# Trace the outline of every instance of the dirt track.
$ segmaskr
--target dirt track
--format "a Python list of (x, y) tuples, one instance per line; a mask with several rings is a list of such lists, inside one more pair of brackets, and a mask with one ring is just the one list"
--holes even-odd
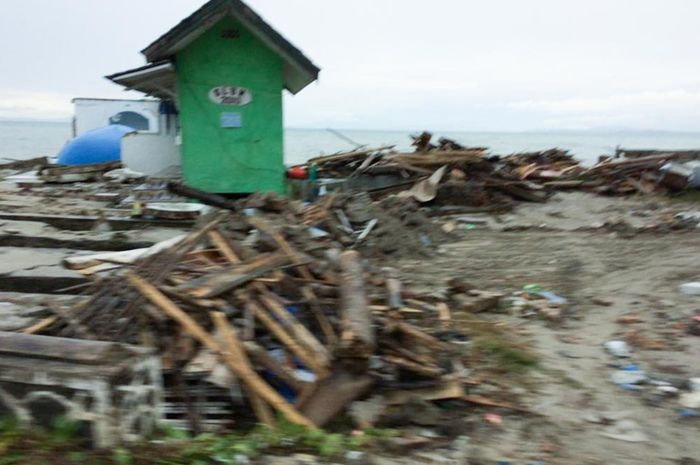
[[(575, 303), (572, 311), (558, 324), (506, 314), (479, 315), (492, 320), (501, 320), (520, 330), (540, 358), (540, 367), (531, 374), (535, 380), (526, 394), (515, 385), (512, 393), (544, 417), (505, 416), (501, 427), (494, 427), (482, 421), (470, 436), (485, 460), (510, 459), (519, 463), (523, 460), (568, 464), (660, 464), (679, 463), (682, 458), (700, 459), (700, 444), (696, 439), (700, 430), (700, 419), (679, 419), (680, 406), (677, 399), (668, 399), (649, 405), (645, 394), (625, 390), (609, 381), (615, 361), (602, 348), (603, 343), (633, 329), (653, 340), (663, 342), (667, 350), (637, 350), (627, 363), (635, 362), (657, 378), (675, 381), (700, 376), (700, 337), (684, 334), (673, 325), (678, 321), (685, 321), (700, 305), (700, 300), (684, 296), (677, 290), (680, 283), (700, 279), (700, 233), (692, 232), (654, 236), (646, 234), (625, 240), (609, 233), (559, 232), (496, 232), (485, 230), (463, 232), (459, 241), (442, 247), (440, 253), (430, 260), (401, 262), (400, 267), (407, 287), (426, 290), (444, 286), (447, 279), (458, 275), (480, 288), (512, 292), (527, 284), (536, 283), (551, 291), (565, 295)], [(605, 426), (588, 422), (587, 417), (606, 412), (627, 412), (623, 416), (640, 424), (649, 442), (632, 443), (606, 437), (599, 433)], [(631, 311), (645, 321), (634, 325), (623, 325), (616, 322), (619, 317)], [(609, 299), (611, 306), (601, 306), (591, 302), (595, 298)]]

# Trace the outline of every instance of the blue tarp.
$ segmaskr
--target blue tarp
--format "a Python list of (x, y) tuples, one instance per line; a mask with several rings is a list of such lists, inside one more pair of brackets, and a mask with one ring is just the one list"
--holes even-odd
[(115, 124), (108, 126), (92, 130), (81, 135), (66, 144), (59, 154), (57, 160), (59, 165), (80, 165), (118, 161), (121, 159), (121, 140), (124, 135), (134, 131), (134, 129), (121, 125)]

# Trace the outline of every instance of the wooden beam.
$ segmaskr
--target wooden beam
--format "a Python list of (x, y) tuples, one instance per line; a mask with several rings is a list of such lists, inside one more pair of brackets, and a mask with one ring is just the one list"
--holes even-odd
[(209, 237), (212, 242), (226, 259), (231, 263), (234, 264), (240, 263), (241, 261), (239, 257), (231, 247), (228, 242), (218, 230), (213, 230), (209, 232)]

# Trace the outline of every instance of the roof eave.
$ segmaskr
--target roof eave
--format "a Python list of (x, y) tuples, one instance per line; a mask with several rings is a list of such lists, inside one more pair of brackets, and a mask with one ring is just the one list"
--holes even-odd
[(176, 99), (175, 86), (175, 67), (171, 62), (167, 61), (153, 64), (113, 74), (105, 77), (116, 84), (123, 86), (128, 90), (135, 90), (151, 96), (163, 99)]

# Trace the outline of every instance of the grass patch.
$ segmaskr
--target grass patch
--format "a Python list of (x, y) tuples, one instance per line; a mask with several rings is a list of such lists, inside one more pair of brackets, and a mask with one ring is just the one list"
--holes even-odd
[(165, 429), (160, 436), (151, 441), (128, 445), (108, 450), (95, 450), (87, 448), (85, 441), (76, 437), (77, 427), (67, 420), (59, 420), (54, 428), (48, 431), (40, 429), (22, 430), (13, 422), (0, 421), (0, 465), (35, 465), (41, 463), (56, 465), (207, 465), (226, 463), (237, 463), (241, 457), (254, 458), (264, 454), (285, 455), (296, 453), (307, 453), (329, 459), (341, 458), (345, 452), (352, 450), (368, 450), (381, 445), (386, 438), (393, 437), (396, 433), (392, 430), (371, 429), (358, 434), (329, 433), (322, 430), (306, 428), (281, 420), (275, 429), (262, 426), (257, 427), (247, 434), (203, 434), (192, 438), (181, 430)]
[(532, 368), (538, 367), (539, 359), (536, 354), (528, 348), (509, 340), (502, 334), (496, 332), (492, 332), (487, 334), (482, 334), (476, 337), (473, 342), (473, 346), (475, 355), (487, 361), (491, 361), (500, 372), (521, 374)]

